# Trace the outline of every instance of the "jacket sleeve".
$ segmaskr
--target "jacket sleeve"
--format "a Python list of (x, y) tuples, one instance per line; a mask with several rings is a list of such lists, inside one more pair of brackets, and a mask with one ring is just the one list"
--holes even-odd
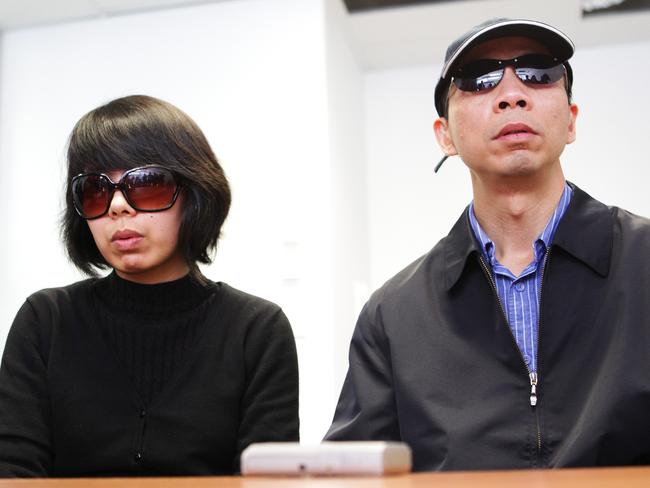
[(385, 334), (379, 310), (366, 304), (361, 313), (352, 337), (349, 355), (349, 367), (335, 412), (333, 422), (325, 437), (327, 441), (344, 440), (401, 440), (396, 409), (390, 351), (387, 338)]
[(266, 320), (260, 321), (251, 328), (246, 339), (245, 346), (246, 385), (241, 404), (237, 451), (237, 456), (234, 462), (234, 471), (238, 472), (241, 452), (250, 444), (256, 442), (279, 442), (299, 440), (299, 426), (298, 405), (299, 399), (298, 366), (295, 342), (289, 321), (279, 308), (274, 307), (276, 311)]
[(37, 314), (28, 300), (20, 309), (9, 332), (0, 368), (0, 477), (38, 477), (47, 476), (52, 464), (50, 427), (49, 423), (50, 413), (46, 374), (46, 360), (44, 359)]

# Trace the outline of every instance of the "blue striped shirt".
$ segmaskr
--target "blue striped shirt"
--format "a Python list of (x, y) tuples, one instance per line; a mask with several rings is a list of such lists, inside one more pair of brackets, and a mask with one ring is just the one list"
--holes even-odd
[(515, 339), (530, 372), (537, 372), (537, 354), (539, 304), (542, 276), (545, 263), (547, 250), (550, 246), (557, 227), (569, 204), (572, 194), (572, 190), (566, 182), (564, 191), (554, 212), (543, 231), (533, 244), (534, 260), (517, 276), (504, 266), (498, 262), (494, 243), (483, 230), (475, 217), (473, 203), (469, 206), (469, 218), (472, 229), (481, 246), (484, 258), (491, 268), (498, 295), (500, 301)]

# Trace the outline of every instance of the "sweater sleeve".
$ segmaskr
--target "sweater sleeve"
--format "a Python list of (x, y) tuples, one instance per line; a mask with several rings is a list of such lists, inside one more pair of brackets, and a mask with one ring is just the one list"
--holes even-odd
[(241, 417), (238, 437), (237, 456), (234, 462), (234, 471), (239, 472), (239, 460), (242, 450), (253, 442), (278, 442), (299, 440), (298, 392), (298, 368), (296, 348), (292, 331), (288, 320), (282, 311), (278, 309), (270, 318), (257, 324), (249, 331), (245, 346), (246, 385), (241, 404)]
[(367, 304), (362, 311), (353, 334), (349, 355), (349, 367), (335, 412), (333, 422), (325, 437), (327, 441), (348, 440), (376, 440), (397, 441), (401, 440), (396, 410), (392, 370), (389, 348), (382, 324), (380, 313), (374, 307), (374, 313), (370, 313), (371, 307)]
[(7, 339), (0, 369), (0, 477), (40, 477), (48, 475), (52, 463), (50, 426), (49, 424), (50, 412), (47, 382), (46, 362), (42, 350), (42, 339), (39, 335), (37, 315), (29, 299), (20, 309), (12, 325)]

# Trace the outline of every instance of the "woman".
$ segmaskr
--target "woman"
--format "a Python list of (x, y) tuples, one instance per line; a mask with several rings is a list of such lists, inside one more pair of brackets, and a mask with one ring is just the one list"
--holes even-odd
[[(72, 131), (67, 156), (68, 174), (62, 234), (71, 262), (94, 277), (62, 288), (42, 290), (29, 297), (16, 316), (7, 340), (0, 371), (0, 476), (202, 475), (238, 472), (241, 449), (257, 441), (294, 441), (298, 439), (298, 377), (295, 345), (290, 326), (279, 306), (203, 277), (197, 263), (209, 263), (230, 205), (230, 190), (223, 172), (201, 130), (187, 115), (167, 102), (144, 96), (131, 96), (112, 101), (83, 116)], [(101, 269), (113, 269), (106, 278), (95, 276)]]

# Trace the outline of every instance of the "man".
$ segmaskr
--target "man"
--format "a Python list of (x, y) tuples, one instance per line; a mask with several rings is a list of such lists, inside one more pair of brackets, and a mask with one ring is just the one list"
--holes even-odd
[(412, 447), (414, 470), (488, 469), (643, 464), (650, 463), (650, 221), (615, 207), (607, 207), (564, 179), (559, 157), (565, 146), (575, 140), (578, 108), (571, 100), (572, 70), (568, 60), (575, 51), (571, 40), (557, 29), (536, 21), (499, 19), (485, 22), (450, 45), (434, 95), (439, 118), (434, 122), (435, 135), (446, 155), (459, 155), (470, 172), (474, 199), (450, 232), (432, 250), (396, 275), (373, 294), (361, 313), (351, 343), (350, 366), (327, 440), (400, 440)]

